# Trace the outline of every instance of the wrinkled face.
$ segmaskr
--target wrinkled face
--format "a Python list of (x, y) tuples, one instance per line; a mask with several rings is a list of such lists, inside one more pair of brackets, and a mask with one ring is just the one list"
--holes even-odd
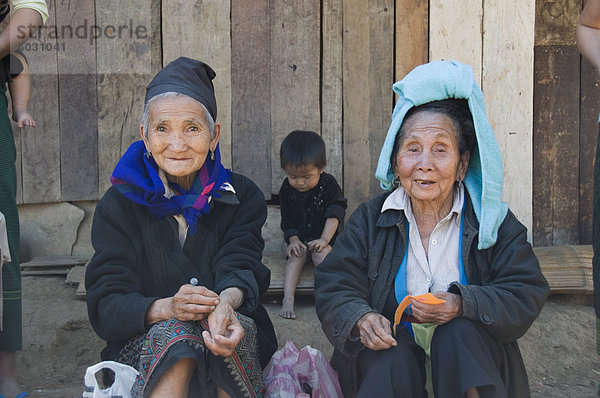
[(403, 136), (401, 140), (394, 170), (395, 175), (399, 177), (402, 185), (412, 201), (430, 202), (440, 205), (452, 199), (452, 191), (456, 180), (464, 179), (469, 161), (469, 154), (465, 153), (461, 159), (459, 154), (458, 133), (452, 119), (443, 114), (425, 111), (421, 111), (412, 115), (405, 123)]
[(218, 142), (220, 130), (220, 125), (215, 122), (214, 138), (211, 139), (209, 128), (205, 118), (204, 108), (194, 99), (187, 97), (168, 97), (157, 99), (150, 104), (148, 126), (149, 131), (145, 132), (141, 125), (141, 135), (147, 150), (151, 152), (158, 166), (166, 172), (169, 177), (185, 177), (198, 171), (203, 165), (207, 157), (209, 150), (214, 151)]
[(295, 189), (301, 192), (305, 192), (310, 190), (317, 186), (321, 173), (324, 171), (313, 165), (303, 165), (298, 167), (286, 166), (284, 170), (288, 178), (290, 185)]

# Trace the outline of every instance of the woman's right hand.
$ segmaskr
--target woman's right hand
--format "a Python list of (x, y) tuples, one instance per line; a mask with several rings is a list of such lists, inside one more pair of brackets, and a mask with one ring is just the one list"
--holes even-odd
[(398, 345), (392, 334), (391, 328), (389, 320), (382, 315), (374, 312), (368, 312), (361, 317), (356, 323), (354, 330), (357, 330), (360, 336), (360, 339), (363, 345), (372, 350), (383, 350)]
[(219, 295), (203, 286), (194, 286), (190, 284), (186, 284), (181, 286), (178, 292), (171, 298), (171, 311), (176, 319), (183, 321), (191, 321), (203, 319), (213, 312), (219, 303)]
[(149, 325), (157, 322), (174, 318), (183, 321), (192, 321), (204, 319), (213, 311), (219, 303), (219, 298), (217, 294), (203, 286), (195, 286), (187, 284), (181, 286), (177, 293), (172, 297), (157, 300), (152, 303), (146, 312), (145, 323)]

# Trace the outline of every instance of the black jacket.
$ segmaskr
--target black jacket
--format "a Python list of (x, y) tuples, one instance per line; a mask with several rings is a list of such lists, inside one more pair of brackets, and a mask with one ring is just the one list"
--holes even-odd
[[(324, 331), (335, 350), (331, 364), (339, 371), (341, 384), (347, 397), (356, 395), (357, 386), (355, 357), (360, 350), (365, 348), (360, 341), (349, 341), (350, 331), (360, 317), (370, 311), (381, 313), (391, 290), (394, 286), (394, 278), (404, 255), (406, 239), (404, 212), (399, 210), (380, 212), (387, 193), (360, 205), (350, 218), (343, 233), (339, 236), (336, 245), (320, 266), (315, 269), (315, 289), (316, 309)], [(461, 294), (463, 299), (463, 316), (479, 324), (504, 347), (510, 366), (505, 370), (509, 397), (528, 396), (528, 380), (516, 340), (526, 332), (541, 310), (549, 292), (549, 288), (527, 238), (526, 228), (509, 212), (499, 229), (497, 242), (493, 247), (483, 250), (477, 250), (478, 223), (469, 196), (465, 195), (465, 221), (463, 231), (462, 254), (469, 285), (452, 285), (451, 292)]]
[(277, 347), (277, 343), (272, 323), (265, 309), (259, 302), (259, 296), (266, 291), (270, 283), (270, 270), (261, 262), (264, 243), (260, 231), (266, 218), (266, 204), (263, 195), (253, 182), (245, 177), (234, 173), (231, 180), (237, 194), (223, 194), (221, 199), (213, 198), (211, 212), (202, 216), (196, 234), (188, 236), (182, 249), (178, 236), (178, 226), (173, 217), (157, 217), (146, 208), (124, 197), (112, 186), (97, 205), (92, 230), (92, 241), (95, 251), (86, 271), (86, 296), (90, 321), (95, 331), (108, 344), (101, 355), (103, 360), (113, 359), (129, 339), (147, 331), (149, 327), (144, 322), (145, 313), (152, 302), (158, 299), (172, 296), (194, 276), (200, 284), (217, 293), (229, 287), (238, 287), (245, 291), (245, 300), (237, 311), (254, 319), (257, 327), (261, 356), (261, 363), (264, 367)]

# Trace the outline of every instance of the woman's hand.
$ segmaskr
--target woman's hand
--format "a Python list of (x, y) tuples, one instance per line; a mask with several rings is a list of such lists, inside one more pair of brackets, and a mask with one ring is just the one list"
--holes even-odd
[(363, 315), (356, 323), (354, 329), (358, 329), (361, 342), (368, 348), (372, 350), (383, 350), (398, 345), (392, 334), (390, 323), (383, 315), (374, 312), (370, 312)]
[(227, 357), (231, 355), (237, 345), (244, 336), (244, 331), (236, 316), (234, 309), (227, 303), (220, 303), (217, 307), (208, 317), (209, 330), (201, 332), (204, 342), (213, 354)]
[(161, 321), (173, 318), (183, 321), (191, 321), (203, 319), (210, 313), (214, 311), (219, 302), (219, 296), (215, 293), (203, 286), (194, 286), (187, 284), (180, 287), (179, 291), (172, 297), (157, 300), (152, 303), (146, 312), (145, 323), (149, 325)]
[(288, 246), (287, 245), (286, 256), (289, 258), (293, 256), (300, 258), (301, 257), (305, 254), (307, 249), (306, 245), (299, 240), (298, 237), (295, 236), (290, 238), (290, 242)]
[(203, 319), (215, 310), (219, 302), (219, 298), (217, 294), (203, 286), (195, 286), (188, 284), (181, 286), (179, 290), (171, 300), (171, 310), (175, 318), (182, 321), (191, 321)]
[(446, 292), (437, 292), (432, 294), (438, 298), (445, 300), (445, 303), (437, 304), (426, 304), (413, 299), (411, 299), (411, 303), (412, 315), (418, 320), (425, 323), (429, 323), (437, 325), (442, 325), (462, 315), (462, 297), (459, 295)]
[(311, 252), (316, 253), (318, 253), (322, 251), (328, 244), (328, 243), (325, 239), (321, 238), (308, 242), (308, 248)]

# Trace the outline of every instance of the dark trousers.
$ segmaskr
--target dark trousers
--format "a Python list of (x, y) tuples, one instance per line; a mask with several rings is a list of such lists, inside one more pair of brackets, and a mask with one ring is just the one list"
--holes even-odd
[(386, 350), (374, 351), (367, 348), (359, 353), (357, 374), (359, 383), (357, 397), (375, 397), (379, 398), (390, 397), (411, 397), (426, 398), (427, 394), (424, 388), (425, 382), (425, 353), (422, 348), (418, 346), (407, 330), (398, 328), (397, 346)]
[[(456, 398), (463, 397), (468, 389), (476, 386), (481, 398), (494, 398), (507, 397), (507, 392), (501, 376), (505, 358), (503, 348), (480, 327), (471, 321), (464, 318), (459, 318), (436, 328), (431, 346), (432, 379), (436, 398)], [(382, 351), (363, 350), (358, 356), (358, 378), (360, 385), (357, 397), (398, 397), (417, 398), (428, 397), (425, 388), (425, 354), (405, 329), (397, 336), (398, 346)]]
[(436, 398), (452, 398), (463, 397), (468, 389), (477, 387), (480, 398), (496, 398), (507, 397), (507, 390), (501, 376), (501, 370), (505, 367), (504, 351), (500, 345), (486, 332), (482, 328), (466, 318), (457, 318), (452, 321), (436, 328), (431, 346), (432, 379)]

